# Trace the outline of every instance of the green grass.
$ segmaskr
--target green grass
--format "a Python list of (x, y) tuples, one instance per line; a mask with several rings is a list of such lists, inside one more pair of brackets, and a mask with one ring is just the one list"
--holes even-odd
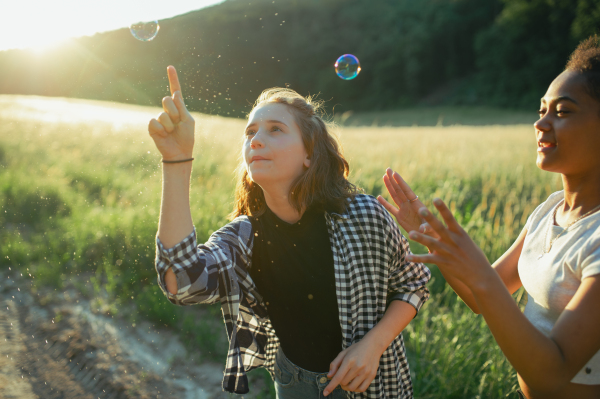
[[(87, 291), (98, 310), (119, 313), (135, 304), (137, 311), (128, 317), (146, 319), (177, 329), (184, 341), (206, 358), (224, 360), (226, 338), (218, 306), (179, 308), (170, 304), (157, 287), (154, 266), (154, 242), (158, 218), (161, 183), (159, 156), (146, 132), (147, 120), (158, 113), (159, 109), (76, 100), (0, 96), (0, 226), (0, 268), (18, 267), (24, 275), (30, 274), (35, 287), (49, 286), (59, 290), (71, 285)], [(525, 125), (490, 126), (412, 127), (407, 128), (343, 127), (337, 129), (351, 165), (351, 179), (374, 196), (384, 191), (381, 177), (388, 166), (398, 169), (427, 205), (435, 195), (445, 200), (492, 262), (508, 248), (535, 207), (561, 185), (558, 176), (540, 172), (535, 166), (535, 142), (531, 126)], [(502, 398), (514, 392), (517, 382), (515, 372), (497, 347), (482, 317), (473, 314), (452, 292), (434, 266), (431, 298), (405, 332), (416, 398)], [(224, 224), (233, 200), (234, 176), (244, 121), (196, 114), (197, 138), (191, 196), (192, 213), (200, 241)], [(261, 397), (274, 397), (268, 383)], [(250, 373), (257, 382), (265, 379), (264, 373)], [(424, 250), (413, 242), (413, 252)]]

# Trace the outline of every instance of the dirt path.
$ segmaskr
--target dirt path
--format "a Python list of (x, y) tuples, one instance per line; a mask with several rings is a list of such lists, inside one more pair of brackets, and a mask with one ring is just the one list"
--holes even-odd
[(186, 350), (173, 333), (165, 329), (158, 329), (145, 321), (134, 327), (123, 320), (91, 312), (90, 303), (74, 290), (54, 294), (55, 298), (44, 305), (40, 304), (39, 295), (33, 295), (26, 289), (27, 281), (19, 276), (18, 272), (11, 271), (0, 275), (0, 398), (39, 399), (152, 398), (212, 399), (234, 397), (221, 392), (222, 364), (208, 363), (198, 365), (186, 359)]

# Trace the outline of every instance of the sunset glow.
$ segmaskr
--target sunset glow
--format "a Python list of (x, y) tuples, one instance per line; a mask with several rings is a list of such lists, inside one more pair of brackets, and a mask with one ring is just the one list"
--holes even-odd
[(59, 0), (51, 2), (40, 0), (24, 0), (10, 3), (10, 17), (4, 19), (0, 27), (0, 51), (15, 48), (32, 48), (40, 51), (59, 45), (61, 41), (73, 37), (92, 35), (96, 33), (127, 27), (133, 23), (168, 18), (219, 3), (223, 0), (182, 0), (168, 4), (154, 0), (144, 1), (130, 1), (106, 0), (102, 2), (86, 2), (71, 0)]

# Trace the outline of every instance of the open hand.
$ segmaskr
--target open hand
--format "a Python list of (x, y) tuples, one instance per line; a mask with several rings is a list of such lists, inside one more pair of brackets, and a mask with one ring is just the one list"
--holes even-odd
[(430, 248), (430, 253), (421, 255), (407, 254), (407, 260), (413, 262), (432, 263), (438, 265), (443, 272), (455, 277), (471, 288), (480, 282), (484, 282), (489, 273), (495, 273), (485, 255), (456, 220), (448, 208), (441, 199), (437, 198), (432, 201), (445, 222), (446, 226), (439, 220), (425, 207), (419, 208), (419, 215), (424, 218), (430, 228), (439, 238), (414, 231), (409, 232), (410, 238)]
[(163, 111), (156, 119), (151, 119), (148, 126), (149, 133), (162, 155), (164, 160), (178, 160), (191, 158), (194, 144), (194, 137), (195, 121), (187, 109), (184, 102), (176, 70), (172, 65), (167, 68), (170, 87), (171, 96), (167, 96), (162, 99)]
[(376, 198), (396, 219), (400, 225), (406, 232), (417, 231), (430, 235), (434, 238), (438, 238), (437, 234), (433, 231), (423, 218), (418, 214), (419, 208), (425, 207), (410, 187), (398, 173), (389, 168), (383, 177), (384, 183), (393, 200), (398, 207), (393, 206), (380, 195)]
[(332, 378), (330, 382), (324, 390), (324, 395), (327, 396), (339, 385), (346, 391), (357, 392), (365, 392), (374, 379), (376, 375), (382, 353), (369, 343), (368, 339), (364, 339), (352, 345), (341, 352), (333, 361), (330, 366), (328, 377)]

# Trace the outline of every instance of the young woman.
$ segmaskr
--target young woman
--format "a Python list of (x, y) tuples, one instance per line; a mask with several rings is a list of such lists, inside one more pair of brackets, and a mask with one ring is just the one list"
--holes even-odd
[[(436, 263), (451, 286), (473, 311), (482, 314), (500, 347), (518, 373), (520, 396), (531, 399), (576, 398), (600, 398), (600, 97), (600, 42), (597, 36), (581, 43), (572, 55), (565, 70), (554, 80), (541, 100), (540, 118), (534, 125), (537, 144), (537, 166), (543, 170), (561, 174), (564, 190), (554, 193), (531, 214), (523, 230), (511, 248), (491, 266), (483, 253), (458, 224), (445, 204), (439, 199), (434, 199), (434, 204), (445, 221), (446, 227), (425, 208), (406, 206), (405, 197), (413, 198), (414, 194), (398, 174), (388, 170), (384, 181), (399, 209), (379, 199), (409, 229), (415, 230), (414, 225), (421, 215), (426, 221), (418, 231), (410, 231), (410, 237), (428, 247), (430, 254), (406, 256), (410, 261)], [(522, 285), (528, 293), (528, 301), (523, 315), (510, 295)]]
[(160, 286), (172, 303), (180, 305), (220, 302), (228, 333), (229, 347), (222, 389), (230, 392), (245, 393), (249, 390), (246, 372), (264, 366), (274, 378), (278, 398), (306, 399), (327, 396), (335, 398), (412, 398), (412, 387), (401, 333), (428, 297), (427, 282), (431, 275), (424, 265), (405, 261), (410, 248), (390, 215), (373, 197), (357, 193), (355, 186), (346, 179), (349, 169), (337, 143), (316, 111), (315, 106), (292, 90), (272, 89), (262, 93), (248, 118), (232, 221), (213, 234), (205, 244), (197, 245), (189, 204), (189, 185), (194, 138), (194, 120), (186, 109), (174, 67), (168, 67), (172, 96), (163, 98), (164, 113), (149, 122), (149, 132), (163, 157), (163, 193), (157, 241), (156, 267)]

